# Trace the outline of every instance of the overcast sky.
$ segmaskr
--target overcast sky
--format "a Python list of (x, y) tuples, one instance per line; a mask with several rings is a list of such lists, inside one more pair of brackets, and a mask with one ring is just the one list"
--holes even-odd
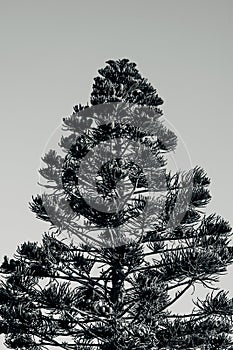
[[(159, 94), (165, 101), (163, 108), (165, 117), (177, 130), (186, 146), (191, 158), (192, 164), (204, 167), (212, 181), (211, 188), (212, 200), (207, 210), (208, 213), (217, 212), (233, 224), (232, 202), (233, 194), (232, 130), (233, 100), (233, 0), (162, 0), (140, 1), (134, 0), (116, 1), (42, 0), (38, 1), (26, 0), (0, 0), (0, 62), (1, 170), (1, 237), (0, 256), (13, 254), (17, 245), (26, 240), (40, 240), (42, 233), (49, 227), (35, 218), (27, 207), (32, 195), (38, 193), (38, 170), (45, 146), (54, 131), (61, 123), (61, 118), (70, 114), (74, 104), (88, 102), (92, 84), (99, 68), (104, 66), (106, 60), (126, 57), (137, 63), (140, 71), (157, 89)], [(232, 280), (233, 268), (227, 277), (222, 278), (222, 286), (233, 293)]]

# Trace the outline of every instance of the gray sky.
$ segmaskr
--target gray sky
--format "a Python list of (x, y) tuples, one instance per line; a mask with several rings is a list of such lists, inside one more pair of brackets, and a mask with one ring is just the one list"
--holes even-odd
[[(217, 212), (233, 224), (232, 204), (233, 188), (232, 176), (233, 172), (232, 152), (233, 70), (233, 0), (180, 0), (114, 1), (110, 0), (88, 1), (42, 0), (38, 1), (26, 0), (0, 0), (0, 62), (1, 170), (1, 237), (0, 256), (13, 254), (17, 245), (26, 240), (39, 240), (47, 225), (37, 220), (27, 207), (32, 195), (39, 192), (37, 172), (44, 147), (54, 130), (61, 123), (61, 118), (70, 114), (74, 104), (88, 102), (94, 76), (99, 68), (104, 66), (106, 60), (126, 57), (137, 63), (140, 71), (157, 89), (159, 94), (165, 101), (163, 108), (165, 117), (171, 122), (178, 131), (186, 145), (193, 164), (203, 166), (212, 180), (211, 191), (213, 198), (207, 210), (208, 213)], [(233, 292), (231, 285), (233, 269), (221, 281), (223, 287)]]

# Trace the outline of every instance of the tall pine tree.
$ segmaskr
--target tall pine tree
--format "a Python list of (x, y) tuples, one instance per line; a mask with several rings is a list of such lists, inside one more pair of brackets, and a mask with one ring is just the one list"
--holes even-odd
[[(92, 350), (221, 349), (233, 349), (232, 330), (233, 301), (224, 290), (214, 291), (214, 285), (233, 260), (233, 250), (230, 245), (231, 229), (230, 224), (215, 214), (207, 216), (202, 211), (211, 198), (208, 189), (210, 181), (202, 168), (196, 167), (189, 171), (167, 171), (167, 155), (176, 148), (177, 139), (173, 132), (167, 129), (161, 121), (162, 111), (158, 108), (163, 102), (153, 87), (138, 71), (135, 64), (126, 59), (108, 61), (106, 67), (99, 70), (99, 76), (95, 78), (89, 106), (76, 105), (71, 116), (63, 119), (63, 130), (69, 133), (60, 140), (61, 155), (52, 149), (43, 156), (45, 167), (39, 170), (46, 192), (33, 198), (30, 207), (39, 219), (46, 221), (50, 224), (49, 233), (43, 235), (42, 244), (29, 242), (19, 246), (13, 260), (5, 257), (1, 267), (2, 278), (0, 289), (0, 332), (5, 334), (5, 343), (8, 348), (33, 350), (59, 348), (66, 349)], [(195, 299), (193, 312), (187, 314), (173, 314), (171, 307), (198, 283), (211, 290), (203, 300)]]

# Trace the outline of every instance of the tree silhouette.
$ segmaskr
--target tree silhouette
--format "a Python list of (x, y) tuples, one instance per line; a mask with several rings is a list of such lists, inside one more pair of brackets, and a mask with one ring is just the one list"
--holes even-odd
[[(231, 229), (230, 224), (216, 214), (205, 216), (203, 209), (211, 199), (208, 189), (210, 181), (202, 168), (196, 166), (193, 170), (172, 172), (167, 170), (167, 154), (175, 150), (177, 139), (173, 132), (167, 129), (161, 121), (162, 111), (158, 108), (163, 102), (151, 84), (141, 76), (135, 64), (126, 59), (108, 61), (106, 67), (99, 70), (99, 76), (95, 78), (89, 106), (76, 105), (71, 116), (63, 119), (63, 130), (70, 134), (62, 137), (59, 146), (63, 153), (59, 154), (52, 149), (42, 158), (46, 166), (40, 170), (46, 192), (33, 198), (30, 207), (39, 219), (46, 221), (50, 224), (49, 232), (44, 235), (41, 243), (24, 243), (19, 246), (13, 260), (5, 257), (1, 267), (2, 279), (0, 289), (0, 331), (5, 334), (5, 343), (8, 348), (37, 350), (54, 348), (93, 350), (217, 349), (233, 349), (232, 330), (233, 301), (224, 290), (215, 291), (214, 285), (233, 260), (233, 250), (230, 245)], [(188, 314), (174, 314), (169, 308), (199, 283), (210, 290), (204, 300), (194, 300), (194, 310)]]

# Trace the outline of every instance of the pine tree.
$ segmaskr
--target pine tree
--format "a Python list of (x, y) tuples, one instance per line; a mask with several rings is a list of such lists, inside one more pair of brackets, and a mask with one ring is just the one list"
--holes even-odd
[[(211, 198), (208, 188), (210, 180), (203, 169), (196, 167), (189, 171), (168, 172), (166, 156), (176, 148), (177, 139), (173, 132), (167, 129), (161, 121), (162, 111), (158, 108), (163, 102), (153, 87), (138, 71), (135, 64), (126, 59), (108, 61), (106, 67), (99, 70), (99, 76), (95, 78), (89, 106), (75, 105), (72, 115), (63, 119), (63, 130), (70, 134), (61, 138), (60, 147), (63, 153), (59, 154), (52, 149), (42, 158), (46, 166), (40, 170), (40, 175), (46, 180), (43, 184), (46, 192), (33, 198), (30, 207), (38, 218), (49, 223), (49, 232), (43, 235), (42, 243), (27, 242), (19, 246), (13, 259), (5, 257), (1, 267), (2, 278), (0, 288), (0, 332), (5, 334), (5, 343), (8, 348), (37, 350), (54, 348), (88, 350), (102, 350), (233, 349), (232, 327), (233, 301), (224, 290), (215, 291), (215, 284), (233, 261), (233, 250), (230, 244), (231, 228), (228, 222), (215, 214), (208, 216), (202, 211)], [(174, 314), (169, 308), (197, 283), (211, 290), (203, 300), (194, 300), (194, 308), (190, 314)], [(96, 150), (89, 158), (90, 150)]]

